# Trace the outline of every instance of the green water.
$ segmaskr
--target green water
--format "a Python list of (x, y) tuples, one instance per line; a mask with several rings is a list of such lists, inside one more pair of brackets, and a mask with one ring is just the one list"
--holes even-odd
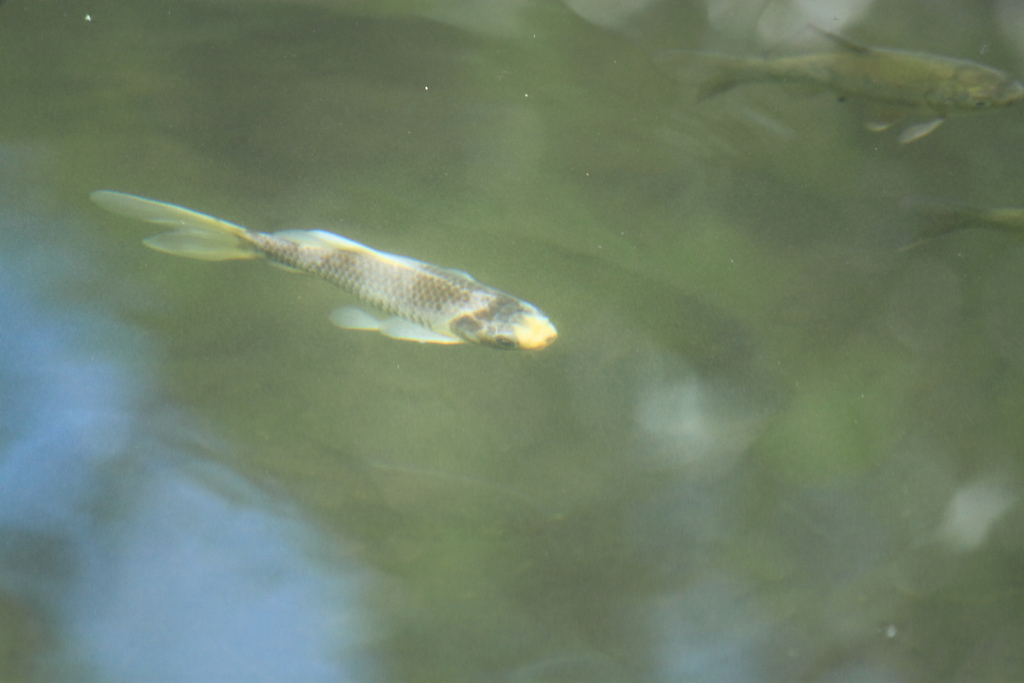
[[(21, 201), (74, 227), (5, 237), (6, 246), (80, 253), (83, 265), (46, 295), (51, 306), (97, 310), (153, 348), (146, 405), (170, 407), (210, 441), (176, 443), (195, 462), (234, 473), (319, 534), (307, 553), (329, 572), (338, 552), (365, 577), (356, 600), (362, 620), (353, 651), (370, 662), (352, 681), (682, 681), (1009, 680), (1024, 675), (1019, 493), (1024, 445), (1024, 244), (1003, 232), (962, 231), (902, 252), (922, 227), (900, 200), (923, 195), (991, 207), (1022, 204), (1024, 129), (1020, 107), (954, 117), (921, 141), (900, 146), (895, 132), (869, 133), (851, 103), (775, 85), (748, 85), (698, 103), (649, 61), (660, 50), (678, 47), (750, 54), (772, 47), (754, 37), (750, 7), (692, 3), (439, 3), (9, 0), (0, 7), (0, 144), (17, 152)], [(345, 298), (328, 284), (251, 261), (212, 263), (176, 259), (141, 246), (152, 227), (102, 213), (87, 196), (102, 187), (173, 202), (259, 230), (325, 228), (380, 249), (463, 271), (542, 308), (560, 331), (555, 345), (536, 353), (413, 344), (331, 327), (326, 315)], [(1010, 3), (877, 1), (843, 31), (864, 42), (969, 58), (1024, 76), (1024, 36)], [(0, 581), (0, 678), (44, 681), (47, 662), (68, 645), (56, 617)], [(95, 353), (120, 360), (127, 351), (103, 345)], [(114, 500), (106, 519), (132, 516)]]

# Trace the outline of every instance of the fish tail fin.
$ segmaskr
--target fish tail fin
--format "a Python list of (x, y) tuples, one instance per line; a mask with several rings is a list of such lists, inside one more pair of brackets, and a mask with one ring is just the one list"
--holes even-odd
[(92, 201), (103, 208), (116, 214), (175, 228), (171, 231), (146, 238), (143, 243), (154, 249), (182, 257), (213, 261), (256, 258), (261, 255), (254, 247), (247, 230), (240, 226), (178, 206), (120, 192), (101, 190), (90, 193)]
[(916, 215), (920, 224), (912, 242), (898, 251), (907, 251), (934, 239), (956, 231), (978, 226), (981, 216), (981, 210), (971, 206), (926, 197), (912, 196), (902, 199), (899, 206), (905, 211)]
[(654, 61), (660, 68), (678, 81), (695, 86), (697, 102), (746, 82), (761, 80), (767, 77), (765, 69), (760, 67), (763, 60), (708, 53), (675, 50), (665, 52), (655, 57)]
[(249, 244), (234, 236), (195, 229), (179, 229), (150, 237), (143, 240), (144, 244), (152, 249), (173, 255), (202, 260), (216, 261), (257, 258), (259, 254)]

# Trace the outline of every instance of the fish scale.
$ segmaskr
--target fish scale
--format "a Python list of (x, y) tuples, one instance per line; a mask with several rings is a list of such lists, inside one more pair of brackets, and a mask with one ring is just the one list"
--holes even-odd
[(454, 311), (463, 310), (475, 300), (476, 308), (486, 308), (485, 291), (489, 289), (471, 280), (437, 272), (427, 264), (417, 271), (399, 264), (384, 263), (368, 254), (299, 244), (271, 234), (248, 231), (247, 237), (268, 259), (317, 276), (349, 292), (386, 313), (395, 315), (440, 332)]

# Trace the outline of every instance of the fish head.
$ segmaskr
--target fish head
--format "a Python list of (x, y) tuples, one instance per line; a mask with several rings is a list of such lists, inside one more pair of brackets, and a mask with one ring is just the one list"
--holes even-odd
[(944, 81), (927, 96), (928, 103), (938, 109), (983, 109), (1008, 106), (1024, 97), (1024, 85), (1003, 72), (996, 69), (971, 65), (971, 67), (955, 70), (954, 77)]
[(487, 306), (472, 312), (462, 314), (453, 320), (449, 325), (451, 333), (468, 342), (505, 350), (533, 350), (545, 348), (556, 340), (557, 333), (554, 327), (545, 315), (532, 305), (504, 294), (499, 294), (490, 301)]

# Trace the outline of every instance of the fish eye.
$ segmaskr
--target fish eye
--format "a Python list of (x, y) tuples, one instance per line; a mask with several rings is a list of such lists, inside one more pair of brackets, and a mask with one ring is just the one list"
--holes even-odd
[(510, 337), (506, 335), (500, 335), (493, 338), (497, 346), (504, 349), (515, 349), (518, 345), (516, 341)]

